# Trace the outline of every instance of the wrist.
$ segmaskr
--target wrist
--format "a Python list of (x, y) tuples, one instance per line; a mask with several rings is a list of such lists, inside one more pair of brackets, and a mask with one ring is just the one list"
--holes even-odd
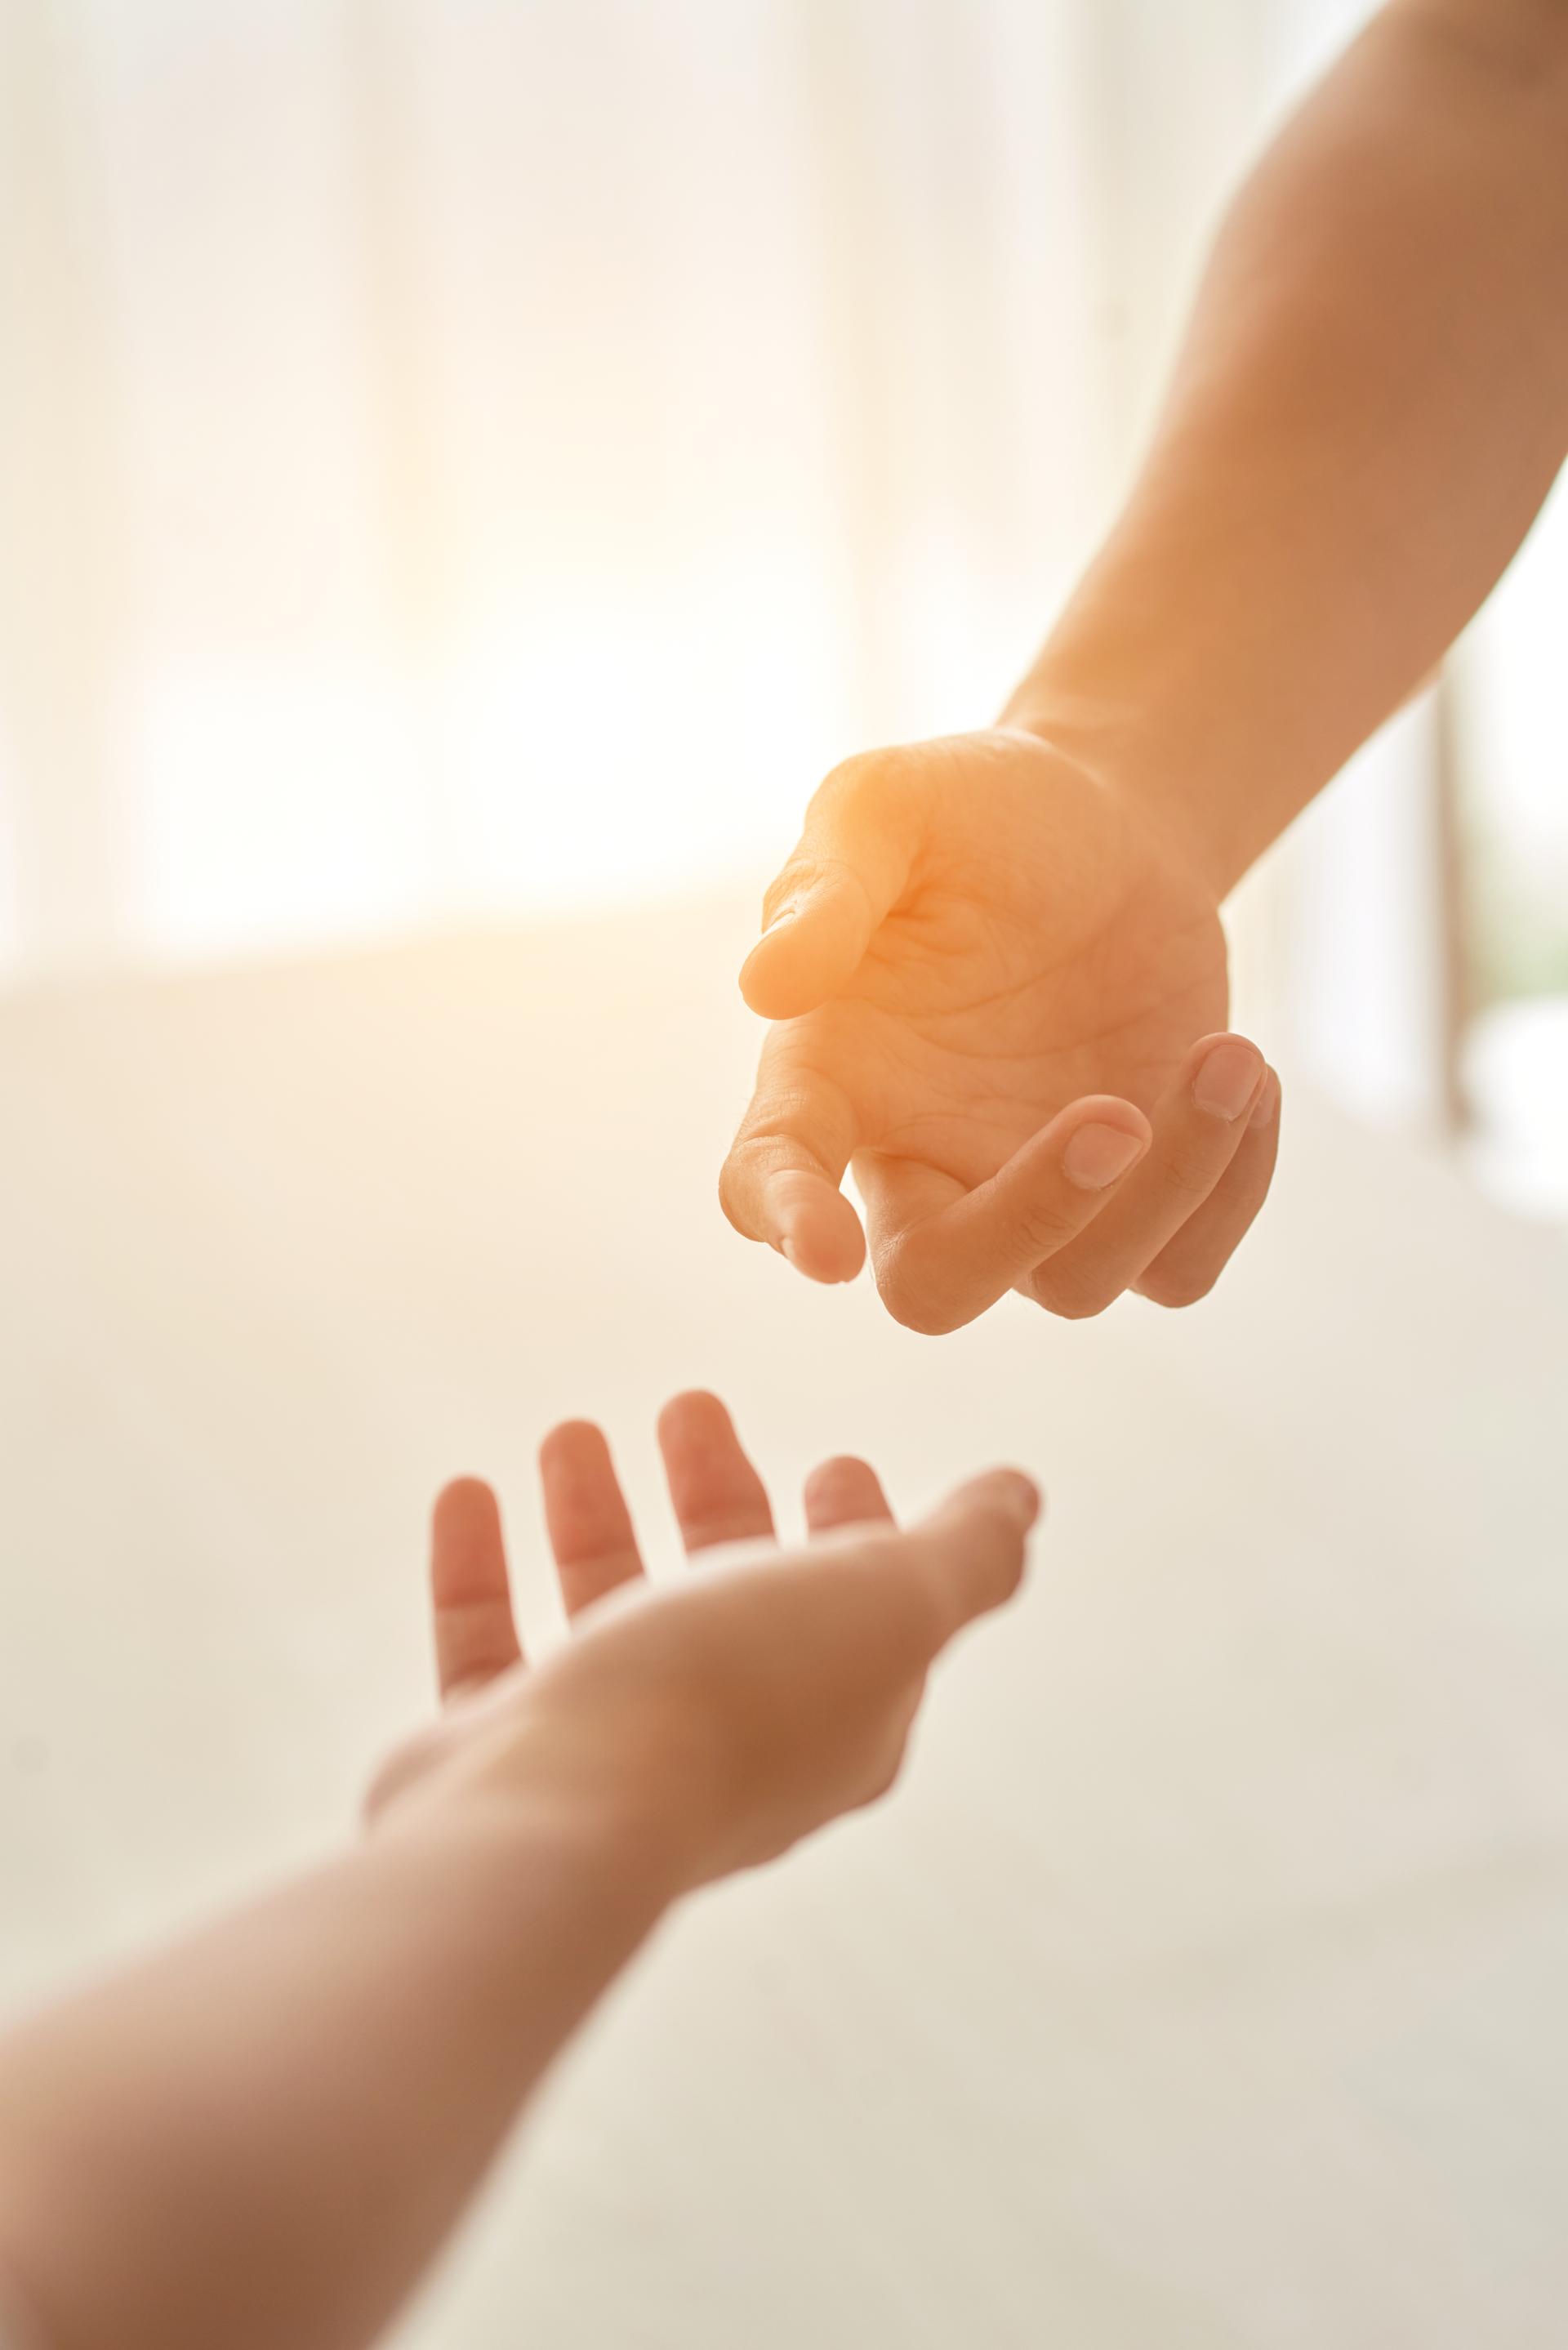
[(1203, 718), (1204, 697), (1194, 695), (1187, 673), (1168, 657), (1149, 647), (1134, 658), (1085, 598), (1069, 608), (1037, 661), (1010, 699), (1002, 723), (1035, 736), (1075, 762), (1192, 877), (1218, 908), (1269, 840), (1267, 832), (1252, 837), (1248, 827), (1257, 821), (1247, 770), (1229, 751), (1221, 733)]
[(1217, 910), (1249, 861), (1237, 858), (1193, 795), (1182, 791), (1168, 763), (1148, 753), (1132, 716), (1089, 708), (1083, 700), (1054, 691), (1037, 691), (1032, 678), (1012, 698), (1000, 723), (1003, 729), (1027, 737), (1078, 770), (1147, 841), (1166, 865), (1177, 867)]
[(401, 1830), (491, 1845), (510, 1857), (549, 1856), (553, 1866), (576, 1877), (591, 1897), (655, 1917), (703, 1877), (704, 1807), (695, 1798), (702, 1776), (673, 1726), (652, 1716), (623, 1718), (607, 1732), (567, 1705), (542, 1705), (509, 1721), (492, 1737), (469, 1741), (400, 1798), (393, 1815)]

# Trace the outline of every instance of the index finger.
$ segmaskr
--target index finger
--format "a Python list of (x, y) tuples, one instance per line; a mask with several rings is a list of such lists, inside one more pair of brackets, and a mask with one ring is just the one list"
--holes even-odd
[(742, 1235), (771, 1244), (808, 1277), (826, 1284), (852, 1280), (865, 1261), (865, 1239), (855, 1210), (838, 1189), (859, 1136), (856, 1108), (844, 1088), (811, 1059), (794, 1024), (771, 1031), (764, 1044), (754, 1096), (721, 1172), (720, 1199), (728, 1220)]

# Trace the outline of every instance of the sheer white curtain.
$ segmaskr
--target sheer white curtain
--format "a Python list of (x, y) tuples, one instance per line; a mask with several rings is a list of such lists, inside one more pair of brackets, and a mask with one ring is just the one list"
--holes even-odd
[[(995, 707), (1110, 508), (1135, 452), (1222, 192), (1290, 96), (1372, 12), (1372, 0), (0, 0), (0, 972), (217, 956), (694, 888), (765, 868), (822, 769), (865, 742), (977, 723)], [(1568, 776), (1556, 673), (1568, 518), (1563, 501), (1457, 663), (1447, 731), (1420, 709), (1373, 748), (1245, 895), (1236, 915), (1244, 1007), (1287, 1008), (1309, 1066), (1362, 1113), (1442, 1125), (1469, 1096), (1486, 1180), (1520, 1205), (1567, 1209)], [(1461, 1037), (1436, 772), (1457, 764), (1484, 1015)]]
[(505, 910), (686, 888), (766, 863), (821, 768), (864, 740), (983, 719), (1032, 646), (1124, 472), (1209, 216), (1278, 87), (1289, 9), (1219, 0), (0, 0), (0, 923), (13, 968), (244, 951)]
[[(1109, 510), (1137, 450), (1215, 210), (1273, 113), (1371, 10), (1364, 0), (0, 0), (0, 965), (16, 972), (251, 951), (701, 887), (767, 867), (821, 771), (858, 744), (981, 721), (995, 708)], [(1360, 1108), (1409, 1118), (1440, 1111), (1448, 1072), (1429, 723), (1417, 713), (1331, 800), (1239, 910), (1244, 991), (1288, 1001), (1313, 1066)]]

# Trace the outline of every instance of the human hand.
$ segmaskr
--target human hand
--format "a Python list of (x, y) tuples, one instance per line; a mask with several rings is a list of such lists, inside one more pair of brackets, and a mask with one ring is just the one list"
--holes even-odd
[(644, 1864), (651, 1852), (668, 1862), (672, 1892), (769, 1859), (841, 1814), (876, 1800), (893, 1783), (932, 1660), (968, 1621), (1004, 1603), (1016, 1589), (1039, 1497), (1026, 1477), (1002, 1471), (970, 1482), (912, 1531), (898, 1532), (874, 1471), (851, 1458), (825, 1462), (805, 1484), (806, 1544), (779, 1552), (767, 1495), (716, 1398), (689, 1393), (665, 1407), (658, 1429), (671, 1499), (688, 1556), (721, 1553), (697, 1577), (650, 1585), (602, 1432), (587, 1423), (566, 1423), (546, 1438), (539, 1459), (549, 1535), (574, 1638), (535, 1670), (524, 1666), (514, 1617), (497, 1503), (488, 1485), (463, 1479), (442, 1492), (433, 1515), (431, 1574), (435, 1646), (444, 1711), (437, 1725), (402, 1746), (379, 1773), (367, 1807), (373, 1821), (419, 1805), (542, 1802), (602, 1827)]
[(766, 929), (741, 974), (747, 1003), (771, 1021), (754, 1097), (723, 1169), (720, 1194), (731, 1222), (825, 1283), (853, 1279), (867, 1253), (858, 1218), (837, 1187), (851, 1162), (866, 1204), (876, 1282), (894, 1317), (920, 1332), (945, 1333), (977, 1316), (1012, 1287), (1059, 1315), (1095, 1315), (1130, 1285), (1161, 1305), (1186, 1305), (1208, 1292), (1264, 1201), (1277, 1152), (1280, 1085), (1254, 1045), (1220, 1032), (1228, 1004), (1225, 942), (1213, 898), (1174, 839), (1143, 811), (1031, 733), (1002, 729), (863, 756), (835, 771), (812, 801), (803, 837), (766, 897)]

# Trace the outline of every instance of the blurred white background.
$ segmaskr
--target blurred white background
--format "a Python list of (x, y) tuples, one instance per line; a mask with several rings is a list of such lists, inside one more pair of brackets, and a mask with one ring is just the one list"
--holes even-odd
[[(1033, 649), (1132, 464), (1217, 204), (1282, 105), (1370, 9), (1352, 0), (0, 0), (0, 967), (20, 972), (269, 951), (539, 910), (685, 894), (768, 869), (820, 772), (856, 746), (985, 722)], [(1440, 1126), (1479, 1115), (1484, 1173), (1525, 1206), (1568, 1206), (1568, 1142), (1539, 1100), (1568, 997), (1568, 748), (1546, 620), (1568, 584), (1568, 527), (1558, 518), (1453, 674), (1444, 723), (1416, 718), (1282, 860), (1242, 967), (1251, 993), (1289, 1012), (1312, 1066), (1366, 1114)], [(1462, 870), (1445, 866), (1441, 828), (1464, 804)]]
[(398, 2337), (414, 2350), (953, 2350), (1558, 2349), (1568, 2279), (1560, 2210), (1568, 2161), (1568, 1626), (1559, 1468), (1568, 1253), (1476, 1189), (1551, 1219), (1568, 1211), (1568, 778), (1559, 656), (1568, 545), (1562, 499), (1433, 695), (1388, 731), (1244, 888), (1233, 914), (1242, 1004), (1292, 1086), (1276, 1197), (1212, 1302), (1067, 1326), (1010, 1305), (934, 1350), (882, 1315), (868, 1285), (815, 1293), (722, 1225), (711, 1186), (757, 1042), (731, 983), (759, 887), (822, 769), (866, 743), (988, 720), (1033, 650), (1132, 465), (1217, 203), (1289, 97), (1367, 10), (1353, 0), (0, 0), (0, 1999), (36, 1998), (341, 1838), (372, 1755), (426, 1709), (419, 1526), (437, 1482), (472, 1466), (503, 1485), (531, 1635), (551, 1636), (527, 1458), (551, 1418), (600, 1415), (664, 1559), (649, 1425), (674, 1387), (719, 1387), (790, 1507), (813, 1459), (864, 1449), (906, 1508), (985, 1458), (1017, 1458), (1052, 1493), (1038, 1571), (1020, 1609), (942, 1677), (908, 1790), (891, 1810), (682, 1915), (561, 2074), (461, 2253)]

